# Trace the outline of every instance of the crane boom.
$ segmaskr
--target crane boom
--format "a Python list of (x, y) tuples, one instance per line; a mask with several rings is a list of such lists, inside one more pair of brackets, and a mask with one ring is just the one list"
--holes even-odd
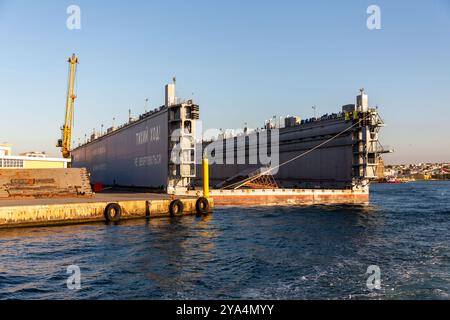
[(78, 62), (78, 57), (74, 54), (68, 59), (69, 67), (69, 73), (68, 86), (66, 106), (65, 123), (61, 129), (62, 133), (62, 139), (58, 140), (57, 147), (61, 148), (62, 156), (65, 158), (71, 158), (71, 147), (72, 131), (74, 108), (74, 103), (76, 98), (75, 91), (75, 80), (76, 70)]

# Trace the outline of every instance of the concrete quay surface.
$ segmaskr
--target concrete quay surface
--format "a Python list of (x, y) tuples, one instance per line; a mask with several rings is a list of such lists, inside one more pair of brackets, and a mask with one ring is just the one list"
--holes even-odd
[[(104, 194), (96, 194), (92, 197), (80, 198), (65, 198), (10, 200), (0, 200), (0, 228), (38, 226), (57, 225), (92, 222), (99, 221), (106, 221), (105, 216), (105, 210), (108, 205), (112, 203), (118, 204), (121, 209), (121, 219), (165, 217), (170, 217), (169, 207), (171, 203), (176, 198), (165, 194), (135, 193), (106, 193)], [(197, 210), (196, 206), (198, 197), (186, 196), (175, 197), (183, 203), (183, 211), (177, 215), (186, 215), (197, 214)], [(209, 198), (210, 208), (210, 213), (213, 208), (213, 201)]]

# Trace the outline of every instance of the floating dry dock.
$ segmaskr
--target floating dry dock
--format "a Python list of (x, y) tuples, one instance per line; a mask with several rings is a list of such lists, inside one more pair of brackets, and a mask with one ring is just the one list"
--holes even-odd
[[(102, 221), (108, 221), (106, 211), (110, 209), (112, 218), (120, 210), (120, 219), (151, 218), (160, 217), (171, 217), (171, 205), (178, 201), (172, 197), (162, 194), (97, 194), (92, 197), (84, 198), (46, 199), (12, 200), (0, 200), (0, 228), (56, 225)], [(183, 215), (197, 214), (198, 210), (196, 206), (198, 203), (198, 197), (185, 196), (176, 198), (182, 203), (183, 210), (176, 210), (175, 215)], [(213, 202), (210, 198), (208, 212), (211, 212), (213, 208)], [(110, 219), (114, 221), (119, 219)], [(113, 207), (117, 205), (120, 207)]]

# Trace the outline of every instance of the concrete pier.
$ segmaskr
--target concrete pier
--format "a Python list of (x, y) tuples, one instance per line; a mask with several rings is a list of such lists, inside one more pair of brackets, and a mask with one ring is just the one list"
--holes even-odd
[[(174, 199), (167, 195), (161, 194), (97, 194), (91, 198), (83, 199), (78, 198), (50, 199), (8, 200), (0, 200), (0, 228), (36, 226), (58, 225), (102, 221), (106, 221), (105, 214), (105, 210), (108, 205), (114, 203), (119, 205), (122, 211), (120, 219), (150, 218), (163, 217), (170, 217), (169, 206)], [(179, 215), (188, 215), (197, 214), (196, 204), (199, 197), (183, 196), (185, 197), (176, 197), (183, 203), (184, 209)], [(210, 200), (210, 207), (209, 211), (212, 212), (214, 202)]]

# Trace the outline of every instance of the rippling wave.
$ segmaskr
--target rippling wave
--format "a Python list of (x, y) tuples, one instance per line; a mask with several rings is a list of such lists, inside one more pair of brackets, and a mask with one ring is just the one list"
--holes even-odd
[[(188, 217), (165, 219), (127, 221), (116, 225), (95, 224), (74, 226), (5, 230), (0, 230), (0, 299), (258, 299), (450, 299), (450, 182), (420, 182), (400, 185), (372, 185), (371, 205), (357, 206), (332, 206), (237, 208), (217, 209), (213, 215), (204, 218)], [(381, 290), (370, 291), (365, 284), (368, 277), (366, 273), (368, 265), (378, 265), (381, 271)], [(71, 265), (78, 265), (81, 271), (81, 290), (68, 290), (66, 268)]]

